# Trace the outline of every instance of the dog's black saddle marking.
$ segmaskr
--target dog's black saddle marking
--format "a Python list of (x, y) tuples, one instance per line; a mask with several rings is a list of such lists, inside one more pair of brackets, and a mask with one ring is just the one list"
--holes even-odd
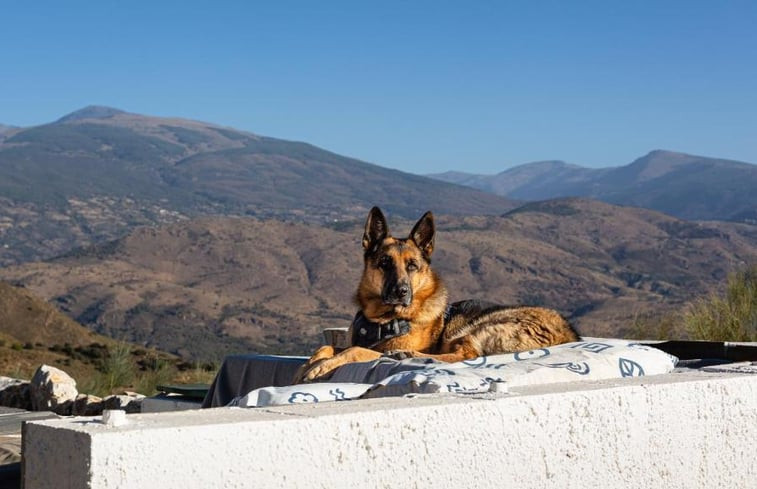
[(455, 302), (448, 305), (444, 313), (444, 325), (448, 324), (454, 316), (462, 315), (468, 317), (476, 317), (489, 310), (501, 307), (500, 305), (486, 301), (473, 299)]
[(394, 319), (385, 323), (378, 323), (369, 321), (362, 312), (358, 312), (355, 317), (352, 324), (352, 345), (370, 349), (381, 341), (394, 337), (404, 335), (410, 331), (410, 321), (399, 319)]

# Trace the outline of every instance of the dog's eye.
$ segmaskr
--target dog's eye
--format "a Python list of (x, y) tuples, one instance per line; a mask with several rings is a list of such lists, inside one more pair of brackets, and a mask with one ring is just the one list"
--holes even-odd
[(390, 257), (385, 255), (381, 257), (378, 261), (378, 267), (385, 270), (389, 269), (393, 266), (393, 262), (391, 258)]
[(418, 266), (417, 262), (413, 260), (412, 260), (408, 262), (406, 266), (407, 271), (410, 272), (417, 271), (419, 267)]

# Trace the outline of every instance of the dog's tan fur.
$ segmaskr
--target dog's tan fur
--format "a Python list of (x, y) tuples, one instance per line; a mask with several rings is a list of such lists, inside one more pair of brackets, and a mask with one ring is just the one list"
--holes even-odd
[(494, 306), (461, 308), (445, 320), (447, 305), (447, 292), (441, 280), (429, 265), (434, 246), (435, 228), (432, 213), (428, 212), (418, 221), (406, 240), (390, 237), (384, 215), (375, 206), (368, 215), (363, 238), (364, 268), (356, 295), (356, 301), (366, 319), (375, 323), (384, 323), (397, 319), (410, 321), (410, 332), (383, 340), (369, 348), (354, 346), (338, 352), (331, 346), (323, 346), (300, 368), (293, 382), (326, 380), (337, 367), (348, 363), (374, 360), (386, 353), (401, 357), (430, 357), (447, 362), (456, 362), (484, 355), (522, 351), (578, 340), (578, 335), (568, 322), (555, 311), (539, 307), (519, 306)]

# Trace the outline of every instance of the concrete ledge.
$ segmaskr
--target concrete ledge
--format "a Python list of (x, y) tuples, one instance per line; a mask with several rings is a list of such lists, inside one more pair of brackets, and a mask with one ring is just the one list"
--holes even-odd
[(141, 405), (141, 413), (151, 413), (200, 409), (202, 406), (202, 400), (198, 400), (186, 397), (181, 395), (169, 393), (162, 393), (155, 396), (143, 398)]
[(27, 422), (24, 431), (24, 488), (101, 488), (312, 487), (517, 487), (522, 488), (651, 487), (750, 487), (757, 471), (754, 442), (757, 437), (757, 375), (694, 372), (618, 380), (517, 388), (506, 395), (423, 397), (290, 406), (253, 410), (226, 408), (170, 413), (130, 415), (125, 426), (109, 427), (91, 418)]

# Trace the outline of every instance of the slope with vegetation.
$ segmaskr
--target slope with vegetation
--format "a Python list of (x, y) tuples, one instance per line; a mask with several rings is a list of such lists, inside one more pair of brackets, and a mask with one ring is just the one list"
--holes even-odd
[[(23, 284), (96, 332), (171, 351), (191, 359), (216, 359), (229, 352), (308, 353), (320, 342), (323, 327), (348, 325), (354, 312), (352, 297), (362, 269), (361, 239), (363, 219), (328, 227), (258, 218), (200, 218), (154, 228), (138, 228), (123, 239), (81, 250), (50, 261), (17, 266), (0, 271), (0, 277)], [(469, 217), (439, 216), (434, 265), (448, 285), (451, 300), (478, 298), (505, 303), (527, 303), (554, 307), (572, 318), (583, 335), (622, 336), (632, 330), (634, 318), (652, 310), (657, 314), (676, 310), (694, 297), (712, 292), (733, 271), (757, 260), (757, 227), (733, 223), (690, 223), (652, 211), (578, 199), (565, 199), (530, 204), (499, 217)], [(413, 222), (390, 216), (390, 227), (398, 236), (408, 232)]]
[(128, 389), (147, 394), (154, 392), (156, 385), (173, 381), (209, 381), (212, 376), (213, 365), (190, 364), (173, 355), (121, 341), (97, 334), (71, 319), (46, 302), (37, 297), (27, 289), (0, 282), (0, 375), (15, 378), (29, 379), (40, 364), (48, 364), (63, 369), (79, 382), (79, 391), (99, 395), (106, 395), (121, 389)]
[(679, 312), (661, 315), (650, 315), (636, 319), (630, 335), (637, 338), (648, 338), (661, 340), (687, 338), (698, 340), (741, 342), (757, 342), (757, 264), (753, 264), (730, 274), (727, 280), (717, 291), (695, 299)]

